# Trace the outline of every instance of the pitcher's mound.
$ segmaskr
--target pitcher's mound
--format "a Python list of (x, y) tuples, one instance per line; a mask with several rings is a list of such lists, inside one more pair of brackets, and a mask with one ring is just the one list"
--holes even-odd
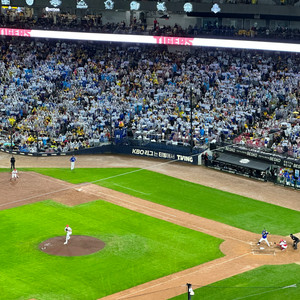
[(64, 244), (65, 240), (65, 236), (54, 237), (43, 242), (39, 245), (40, 250), (44, 252), (52, 255), (63, 256), (77, 256), (88, 255), (97, 252), (105, 247), (105, 243), (98, 239), (93, 237), (80, 235), (72, 235), (67, 245)]

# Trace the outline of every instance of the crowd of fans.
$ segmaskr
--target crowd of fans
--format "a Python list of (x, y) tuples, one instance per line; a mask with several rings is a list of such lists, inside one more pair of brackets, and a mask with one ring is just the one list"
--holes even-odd
[(75, 31), (84, 31), (95, 32), (112, 33), (120, 26), (124, 24), (110, 23), (102, 24), (102, 20), (101, 15), (95, 15), (87, 16), (82, 18), (78, 18), (74, 15), (68, 14), (50, 14), (44, 15), (38, 18), (33, 16), (27, 16), (21, 13), (12, 12), (8, 11), (7, 14), (0, 14), (0, 26), (2, 27), (32, 29), (48, 30)]
[(139, 46), (125, 47), (115, 44), (45, 41), (46, 40), (1, 39), (0, 86), (0, 147), (12, 148), (24, 152), (65, 152), (95, 146), (112, 141), (112, 137), (118, 137), (113, 141), (126, 143), (129, 137), (140, 141), (164, 142), (202, 147), (216, 141), (223, 143), (230, 141), (245, 145), (293, 155), (299, 158), (300, 140), (299, 98), (300, 94), (299, 54), (259, 52), (244, 50), (222, 50), (202, 48), (192, 53), (172, 53), (162, 46)]
[(300, 40), (300, 30), (296, 28), (278, 27), (272, 29), (265, 27), (252, 26), (250, 29), (240, 29), (233, 26), (224, 26), (217, 23), (208, 23), (207, 25), (201, 28), (195, 27), (190, 26), (187, 30), (187, 34), (190, 36), (212, 36), (229, 37), (242, 38), (240, 39), (248, 38), (246, 39), (254, 38), (257, 40), (264, 40), (268, 39), (277, 40), (290, 40), (294, 41), (296, 40)]

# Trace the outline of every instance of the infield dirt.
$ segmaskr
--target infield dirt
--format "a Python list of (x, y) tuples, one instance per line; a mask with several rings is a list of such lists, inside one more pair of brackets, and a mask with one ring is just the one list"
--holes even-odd
[(65, 244), (66, 236), (60, 236), (51, 238), (43, 242), (39, 246), (40, 250), (51, 255), (62, 256), (79, 256), (88, 255), (99, 251), (105, 247), (105, 243), (98, 239), (93, 237), (80, 235), (72, 235), (70, 239), (67, 244)]

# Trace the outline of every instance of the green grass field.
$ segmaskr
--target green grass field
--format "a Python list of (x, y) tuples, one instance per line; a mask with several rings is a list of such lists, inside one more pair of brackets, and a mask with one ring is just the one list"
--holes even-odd
[[(274, 234), (283, 235), (287, 235), (293, 232), (300, 232), (300, 212), (255, 200), (230, 193), (203, 186), (146, 170), (116, 168), (114, 169), (75, 169), (73, 172), (68, 169), (34, 169), (35, 171), (73, 183), (94, 182), (100, 185), (157, 203), (196, 215), (221, 222), (232, 226), (253, 232), (260, 233), (264, 227)], [(280, 216), (280, 222), (278, 222), (278, 216)]]
[[(221, 256), (218, 247), (220, 240), (154, 218), (148, 217), (102, 201), (98, 201), (70, 208), (50, 201), (38, 203), (7, 210), (0, 211), (0, 215), (3, 225), (0, 231), (0, 239), (4, 242), (0, 249), (0, 262), (3, 267), (0, 271), (0, 295), (5, 295), (4, 299), (27, 299), (32, 296), (39, 300), (49, 299), (95, 299), (186, 268)], [(146, 170), (130, 169), (74, 169), (27, 169), (74, 183), (91, 182), (148, 200), (247, 230), (259, 233), (264, 226), (275, 234), (287, 235), (291, 232), (300, 232), (299, 212), (195, 184)], [(298, 298), (299, 288), (283, 288), (297, 283), (300, 276), (300, 266), (295, 264), (280, 266), (265, 266), (204, 287), (199, 283), (192, 283), (196, 294), (191, 300), (206, 299), (281, 299)], [(45, 254), (37, 249), (38, 243), (53, 236), (62, 235), (65, 223), (78, 224), (79, 232), (72, 226), (74, 234), (83, 234), (98, 237), (108, 244), (101, 252), (84, 257), (56, 257)], [(69, 282), (72, 277), (70, 289), (65, 289), (64, 280)], [(173, 299), (188, 299), (185, 294)], [(203, 249), (203, 243), (210, 245), (209, 249)], [(277, 218), (273, 216), (280, 216), (280, 223)]]
[[(26, 299), (35, 298), (41, 300), (73, 299), (84, 300), (96, 299), (116, 292), (205, 262), (223, 256), (218, 247), (222, 240), (160, 220), (102, 201), (97, 201), (73, 207), (68, 207), (49, 200), (6, 210), (0, 211), (0, 218), (1, 222), (0, 235), (1, 244), (0, 251), (0, 299)], [(38, 245), (43, 241), (52, 237), (64, 235), (64, 226), (68, 223), (72, 225), (74, 235), (87, 235), (96, 237), (104, 241), (106, 245), (104, 249), (92, 255), (77, 257), (61, 257), (49, 255), (39, 250)], [(209, 244), (208, 250), (204, 245)]]
[[(243, 299), (252, 300), (259, 299), (266, 300), (279, 299), (277, 300), (286, 299), (299, 299), (300, 287), (300, 281), (299, 277), (300, 271), (300, 266), (296, 264), (289, 264), (291, 265), (275, 266), (264, 266), (259, 268), (215, 283), (201, 288), (197, 288), (197, 284), (193, 285), (193, 289), (195, 293), (191, 300), (214, 300), (218, 299), (227, 300), (236, 300)], [(187, 293), (173, 298), (172, 300), (187, 300)]]

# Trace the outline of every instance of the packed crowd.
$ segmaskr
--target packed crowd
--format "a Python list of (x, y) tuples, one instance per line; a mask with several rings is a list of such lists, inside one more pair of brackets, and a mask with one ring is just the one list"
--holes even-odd
[(190, 26), (187, 30), (187, 34), (190, 36), (213, 36), (232, 37), (244, 39), (245, 38), (254, 38), (257, 40), (263, 40), (267, 39), (278, 40), (300, 40), (300, 30), (296, 28), (277, 27), (272, 29), (267, 27), (262, 27), (254, 26), (249, 29), (245, 29), (237, 28), (233, 26), (228, 26), (220, 25), (216, 23), (209, 23), (203, 27), (192, 27)]
[(230, 141), (253, 147), (266, 148), (285, 153), (292, 152), (295, 157), (299, 156), (300, 141), (299, 106), (300, 87), (299, 56), (291, 54), (277, 54), (248, 51), (204, 49), (199, 50), (192, 54), (168, 52), (166, 48), (148, 47), (135, 47), (123, 48), (117, 45), (35, 41), (27, 42), (21, 39), (1, 40), (0, 85), (0, 146), (8, 148), (12, 146), (22, 152), (65, 152), (110, 142), (116, 136), (115, 142), (126, 142), (128, 136), (137, 140), (189, 145), (200, 147), (216, 141), (223, 143)]
[(32, 29), (48, 30), (85, 31), (111, 33), (115, 31), (117, 27), (123, 24), (111, 23), (102, 24), (102, 20), (101, 15), (86, 16), (78, 19), (75, 15), (67, 14), (49, 14), (39, 17), (27, 16), (23, 14), (18, 14), (14, 12), (9, 12), (6, 14), (0, 14), (0, 26), (2, 27)]

